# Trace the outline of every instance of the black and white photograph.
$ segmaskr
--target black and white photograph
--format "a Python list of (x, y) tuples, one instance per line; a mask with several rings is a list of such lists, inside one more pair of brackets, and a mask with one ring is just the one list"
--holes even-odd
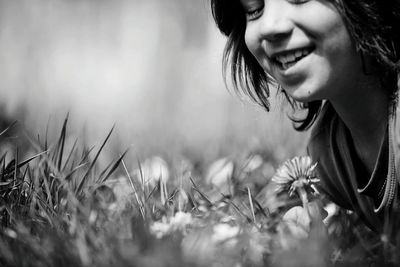
[(400, 151), (400, 109), (399, 105), (400, 67), (400, 0), (4, 0), (0, 0), (0, 267), (181, 267), (249, 267), (400, 266)]

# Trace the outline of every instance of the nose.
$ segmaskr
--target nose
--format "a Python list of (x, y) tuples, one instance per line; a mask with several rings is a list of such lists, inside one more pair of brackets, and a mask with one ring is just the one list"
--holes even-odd
[(290, 14), (290, 10), (288, 10), (288, 6), (285, 6), (285, 1), (271, 0), (266, 2), (262, 16), (260, 20), (259, 28), (260, 37), (272, 43), (279, 43), (285, 41), (291, 34), (293, 30), (294, 25)]

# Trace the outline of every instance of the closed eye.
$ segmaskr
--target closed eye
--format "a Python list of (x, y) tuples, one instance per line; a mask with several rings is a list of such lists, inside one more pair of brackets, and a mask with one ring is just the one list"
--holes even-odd
[(246, 17), (247, 20), (249, 21), (257, 19), (262, 13), (263, 9), (263, 7), (261, 7), (259, 8), (245, 11)]
[(256, 19), (262, 14), (264, 7), (264, 0), (240, 0), (241, 4), (242, 4), (243, 10), (245, 14), (247, 21), (255, 20)]
[(311, 0), (287, 0), (291, 3), (297, 5), (303, 4), (310, 1)]

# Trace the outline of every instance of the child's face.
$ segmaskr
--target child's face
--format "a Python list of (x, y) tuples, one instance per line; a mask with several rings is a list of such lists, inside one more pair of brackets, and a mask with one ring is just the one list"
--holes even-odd
[(324, 0), (240, 0), (246, 12), (247, 20), (245, 36), (245, 41), (248, 48), (263, 68), (267, 72), (281, 85), (290, 96), (299, 101), (306, 101), (326, 99), (332, 99), (348, 96), (349, 89), (363, 76), (361, 58), (357, 52), (349, 34), (340, 15), (332, 4)]

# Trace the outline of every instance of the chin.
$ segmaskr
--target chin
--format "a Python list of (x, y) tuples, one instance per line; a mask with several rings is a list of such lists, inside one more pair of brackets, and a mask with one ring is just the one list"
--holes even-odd
[(286, 89), (287, 94), (293, 99), (299, 102), (303, 102), (303, 103), (312, 101), (317, 100), (321, 100), (317, 98), (316, 97), (314, 94), (312, 94), (310, 90), (300, 91), (294, 90), (296, 91), (291, 92), (287, 90)]
[(303, 103), (307, 102), (323, 100), (327, 97), (327, 92), (333, 89), (325, 87), (320, 84), (315, 84), (310, 81), (297, 86), (287, 87), (288, 89), (284, 87), (287, 94), (293, 99), (299, 102), (303, 102)]

